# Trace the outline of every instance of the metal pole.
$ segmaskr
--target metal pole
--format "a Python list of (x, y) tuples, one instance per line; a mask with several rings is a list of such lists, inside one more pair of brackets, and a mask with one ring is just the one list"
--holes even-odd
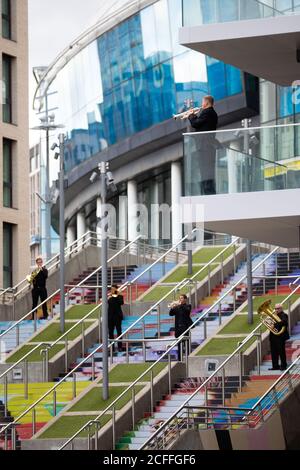
[(247, 240), (247, 283), (248, 305), (248, 323), (249, 325), (253, 325), (253, 294), (252, 263), (252, 242), (249, 240)]
[[(45, 205), (46, 211), (46, 225), (45, 229), (46, 243), (46, 257), (47, 261), (51, 259), (51, 212), (50, 189), (50, 176), (49, 172), (50, 168), (49, 159), (49, 128), (46, 128), (46, 195), (45, 199), (46, 203)], [(47, 124), (48, 122), (48, 100), (46, 97), (46, 112)]]
[(190, 233), (187, 241), (188, 251), (187, 249), (188, 255), (188, 275), (191, 276), (193, 275), (193, 264), (192, 247), (192, 234)]
[(113, 407), (112, 412), (112, 450), (115, 450), (116, 438), (115, 420), (116, 411), (115, 407)]
[(107, 190), (106, 173), (107, 166), (105, 162), (101, 162), (99, 166), (101, 178), (101, 208), (102, 212), (101, 217), (101, 244), (102, 284), (102, 312), (103, 356), (102, 360), (103, 362), (103, 385), (102, 390), (103, 396), (103, 400), (108, 400), (109, 396), (109, 388), (108, 365), (108, 300), (107, 277), (108, 279), (107, 270), (108, 249), (107, 236), (107, 225), (105, 220), (104, 207), (106, 203)]
[(60, 214), (59, 219), (60, 246), (60, 330), (62, 334), (65, 332), (65, 297), (64, 293), (65, 277), (65, 254), (64, 250), (65, 246), (65, 224), (64, 215), (65, 205), (64, 182), (64, 163), (65, 137), (64, 133), (59, 135), (60, 157), (60, 164), (59, 187), (60, 199), (59, 206), (59, 210)]

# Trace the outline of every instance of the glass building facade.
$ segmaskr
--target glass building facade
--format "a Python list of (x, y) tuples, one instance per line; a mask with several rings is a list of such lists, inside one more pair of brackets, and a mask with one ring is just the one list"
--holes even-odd
[(127, 19), (105, 33), (79, 53), (60, 71), (52, 86), (58, 93), (59, 110), (56, 120), (66, 123), (67, 138), (66, 155), (66, 172), (70, 170), (106, 148), (138, 132), (171, 118), (173, 114), (182, 109), (186, 99), (193, 99), (196, 106), (201, 102), (202, 96), (212, 93), (218, 101), (243, 92), (243, 75), (238, 69), (180, 46), (178, 40), (178, 31), (182, 24), (182, 15), (181, 0), (160, 0)]

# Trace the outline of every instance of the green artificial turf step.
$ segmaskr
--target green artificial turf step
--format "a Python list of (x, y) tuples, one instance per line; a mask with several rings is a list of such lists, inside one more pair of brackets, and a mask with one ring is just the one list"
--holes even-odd
[[(193, 255), (193, 262), (206, 265), (225, 249), (224, 245), (219, 247), (205, 248), (201, 248), (198, 252)], [(159, 300), (173, 290), (174, 286), (169, 286), (157, 285), (153, 290), (140, 298), (140, 301), (144, 302), (157, 301)], [(169, 283), (177, 283), (183, 280), (183, 279), (193, 277), (187, 273), (187, 266), (180, 266), (162, 282)], [(193, 275), (203, 269), (203, 271), (194, 280), (200, 281), (204, 280), (208, 274), (208, 268), (197, 266), (199, 267), (193, 267)], [(234, 247), (230, 247), (223, 253), (223, 261), (234, 253)], [(217, 267), (217, 263), (221, 263), (222, 256), (219, 256), (214, 262), (214, 263), (210, 268), (212, 272)], [(188, 294), (190, 289), (188, 286), (180, 291), (183, 294)], [(165, 300), (167, 301), (173, 299), (174, 294), (173, 293)]]
[[(95, 415), (87, 415), (83, 416), (63, 416), (54, 422), (39, 438), (43, 440), (46, 439), (60, 439), (69, 438), (73, 436), (82, 426), (86, 424), (90, 421), (95, 419)], [(111, 420), (111, 415), (106, 415), (100, 419), (100, 423), (101, 427), (102, 427)], [(77, 437), (88, 437), (88, 431), (84, 431)]]
[[(245, 337), (230, 337), (226, 338), (214, 338), (210, 340), (207, 344), (198, 351), (197, 356), (210, 356), (225, 355), (229, 355), (233, 353), (238, 347), (238, 343), (244, 341)], [(256, 338), (252, 338), (243, 348), (244, 353), (256, 340)]]

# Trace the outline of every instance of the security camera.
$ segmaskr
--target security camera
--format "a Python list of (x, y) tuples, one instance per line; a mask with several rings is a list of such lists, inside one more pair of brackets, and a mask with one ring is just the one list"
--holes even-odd
[(107, 175), (108, 183), (111, 184), (114, 182), (114, 178), (112, 173), (110, 172), (111, 171), (107, 172)]
[(53, 151), (58, 147), (57, 143), (53, 143), (51, 147), (51, 151)]
[(59, 159), (60, 155), (60, 153), (56, 152), (54, 156), (54, 159), (57, 160)]
[(95, 182), (98, 176), (99, 175), (95, 172), (93, 172), (90, 178), (90, 182), (93, 183)]

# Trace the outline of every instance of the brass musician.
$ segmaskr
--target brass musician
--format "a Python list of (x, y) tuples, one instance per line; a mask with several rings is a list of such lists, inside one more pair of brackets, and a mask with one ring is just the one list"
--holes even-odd
[[(271, 305), (271, 300), (270, 300), (263, 303), (258, 309), (258, 314), (260, 314), (263, 323), (270, 331), (270, 340), (272, 363), (272, 367), (268, 370), (286, 370), (287, 364), (285, 345), (286, 341), (289, 339), (288, 324), (288, 315), (284, 312), (281, 304), (276, 304), (274, 312), (270, 307)], [(279, 366), (279, 357), (281, 361), (281, 366)]]

